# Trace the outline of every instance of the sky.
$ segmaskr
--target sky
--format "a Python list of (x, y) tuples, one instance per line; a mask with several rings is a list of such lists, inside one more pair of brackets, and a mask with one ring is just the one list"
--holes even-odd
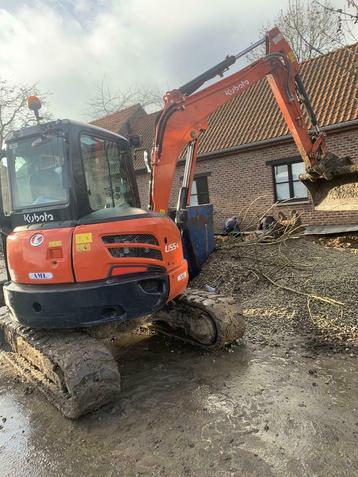
[(30, 84), (39, 82), (41, 89), (51, 92), (50, 106), (55, 118), (90, 119), (86, 114), (89, 99), (93, 97), (95, 88), (104, 77), (111, 90), (124, 89), (134, 84), (148, 85), (165, 91), (179, 86), (223, 59), (228, 54), (234, 54), (258, 39), (258, 30), (278, 14), (280, 9), (288, 5), (286, 0), (52, 0), (0, 0), (0, 76), (16, 82)]

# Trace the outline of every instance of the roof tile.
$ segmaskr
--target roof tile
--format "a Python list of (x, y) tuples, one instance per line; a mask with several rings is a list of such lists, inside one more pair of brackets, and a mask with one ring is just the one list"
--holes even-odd
[[(289, 133), (280, 112), (277, 107), (267, 81), (264, 79), (240, 96), (235, 98), (210, 116), (208, 129), (201, 139), (198, 154), (207, 153), (285, 135)], [(320, 125), (325, 126), (351, 120), (358, 118), (358, 102), (354, 99), (357, 95), (357, 76), (353, 72), (357, 61), (358, 49), (358, 43), (351, 46), (339, 49), (329, 53), (302, 63), (300, 67), (302, 78), (309, 95)]]
[(139, 113), (144, 114), (146, 113), (140, 104), (136, 104), (129, 107), (115, 112), (103, 117), (94, 120), (89, 123), (99, 127), (118, 133), (120, 133), (126, 125), (127, 121), (131, 119), (134, 115)]

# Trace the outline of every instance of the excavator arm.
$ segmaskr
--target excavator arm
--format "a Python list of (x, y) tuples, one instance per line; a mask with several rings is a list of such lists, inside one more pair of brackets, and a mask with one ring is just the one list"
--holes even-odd
[[(274, 28), (266, 34), (264, 39), (235, 56), (229, 56), (225, 60), (180, 88), (166, 93), (164, 99), (165, 105), (156, 125), (155, 138), (151, 159), (152, 169), (150, 189), (150, 208), (161, 213), (167, 213), (178, 158), (186, 148), (186, 161), (183, 182), (178, 203), (178, 210), (185, 208), (188, 202), (196, 163), (198, 140), (208, 127), (209, 116), (227, 102), (242, 94), (266, 76), (278, 106), (289, 129), (305, 164), (306, 174), (301, 178), (312, 193), (314, 204), (319, 208), (342, 210), (358, 210), (358, 166), (349, 158), (339, 158), (328, 152), (324, 133), (320, 131), (316, 118), (299, 75), (298, 65), (294, 54), (278, 29)], [(237, 72), (195, 93), (195, 91), (207, 81), (218, 75), (222, 76), (224, 72), (240, 57), (263, 42), (267, 43), (265, 56)], [(339, 192), (335, 186), (336, 180), (343, 191)], [(329, 196), (333, 189), (333, 197)]]

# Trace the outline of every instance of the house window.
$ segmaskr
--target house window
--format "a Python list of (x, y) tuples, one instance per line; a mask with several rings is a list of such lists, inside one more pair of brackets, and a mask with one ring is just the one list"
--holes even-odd
[(202, 176), (194, 177), (193, 184), (192, 182), (192, 187), (190, 199), (190, 206), (205, 204), (209, 203), (209, 196), (208, 185), (207, 174)]
[(276, 165), (272, 164), (273, 168), (275, 191), (275, 195), (276, 201), (282, 201), (291, 199), (296, 200), (303, 199), (307, 199), (308, 194), (306, 188), (299, 179), (299, 175), (304, 172), (304, 164), (302, 161), (292, 162), (282, 163)]

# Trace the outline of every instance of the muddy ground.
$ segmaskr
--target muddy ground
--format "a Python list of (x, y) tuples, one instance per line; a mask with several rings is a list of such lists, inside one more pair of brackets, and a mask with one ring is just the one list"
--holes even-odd
[(74, 422), (65, 419), (33, 389), (22, 383), (0, 356), (0, 476), (174, 476), (216, 477), (237, 476), (358, 476), (358, 379), (356, 354), (353, 348), (322, 340), (310, 327), (300, 326), (285, 313), (276, 313), (274, 321), (266, 314), (247, 316), (247, 335), (237, 346), (215, 354), (210, 354), (161, 336), (146, 334), (131, 334), (119, 351), (119, 365), (122, 375), (123, 390), (121, 399), (115, 404)]
[(358, 475), (358, 457), (356, 452), (358, 439), (358, 381), (356, 357), (351, 353), (338, 353), (334, 350), (314, 348), (308, 336), (297, 337), (273, 334), (269, 345), (257, 344), (247, 340), (231, 350), (212, 355), (158, 336), (131, 336), (127, 347), (121, 349), (120, 367), (123, 379), (123, 393), (119, 402), (74, 422), (65, 419), (35, 391), (18, 381), (12, 370), (1, 360), (0, 385), (0, 475), (5, 476), (183, 476), (349, 476)]

